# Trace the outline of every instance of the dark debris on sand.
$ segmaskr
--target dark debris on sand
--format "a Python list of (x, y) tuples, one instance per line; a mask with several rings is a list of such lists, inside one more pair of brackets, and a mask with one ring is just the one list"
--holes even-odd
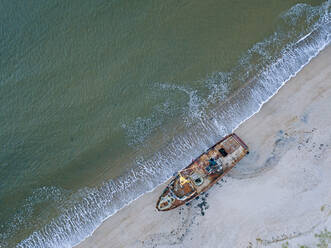
[(208, 198), (208, 193), (204, 194), (203, 195), (201, 198), (201, 199), (197, 197), (196, 200), (200, 202), (194, 207), (201, 209), (200, 210), (200, 212), (203, 217), (205, 215), (205, 211), (209, 208), (209, 206), (206, 200), (207, 196)]

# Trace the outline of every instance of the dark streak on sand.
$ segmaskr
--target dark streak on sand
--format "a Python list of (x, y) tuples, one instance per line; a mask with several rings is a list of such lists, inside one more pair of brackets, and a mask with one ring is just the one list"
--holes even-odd
[[(178, 245), (182, 244), (184, 240), (189, 234), (192, 228), (199, 225), (199, 218), (205, 215), (206, 211), (209, 207), (207, 200), (209, 193), (203, 193), (185, 206), (180, 207), (176, 210), (174, 212), (178, 211), (179, 218), (179, 222), (178, 227), (173, 229), (169, 232), (159, 233), (151, 235), (147, 240), (141, 242), (142, 247), (151, 247), (155, 248), (159, 246), (169, 245)], [(225, 181), (222, 179), (223, 183)]]
[(208, 202), (207, 204), (206, 198), (208, 197), (208, 193), (205, 193), (207, 194), (203, 194), (205, 195), (201, 197), (201, 200), (195, 207), (200, 209), (201, 215), (203, 216), (205, 215), (205, 211), (209, 208)]

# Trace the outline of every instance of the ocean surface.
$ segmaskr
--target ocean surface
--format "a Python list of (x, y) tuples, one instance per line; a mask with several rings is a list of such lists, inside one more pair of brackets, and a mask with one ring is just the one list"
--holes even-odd
[(105, 219), (141, 195), (159, 185), (201, 153), (258, 111), (261, 107), (281, 86), (298, 72), (331, 41), (331, 1), (298, 0), (254, 0), (236, 1), (232, 0), (150, 1), (109, 0), (36, 1), (2, 0), (0, 4), (0, 247), (71, 247), (90, 235)]

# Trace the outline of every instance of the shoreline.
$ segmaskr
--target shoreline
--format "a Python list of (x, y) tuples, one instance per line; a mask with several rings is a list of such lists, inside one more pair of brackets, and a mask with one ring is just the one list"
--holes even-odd
[[(163, 189), (164, 184), (160, 185), (152, 191), (144, 194), (107, 219), (96, 229), (94, 233), (75, 247), (149, 247), (153, 245), (160, 247), (167, 247), (172, 243), (174, 248), (180, 245), (192, 245), (201, 232), (201, 225), (208, 227), (209, 225), (214, 226), (212, 219), (206, 220), (206, 217), (212, 218), (213, 213), (218, 213), (216, 204), (225, 193), (221, 191), (231, 191), (231, 187), (238, 187), (242, 184), (247, 188), (253, 187), (251, 180), (264, 181), (267, 173), (283, 173), (278, 168), (285, 166), (282, 162), (288, 153), (292, 152), (295, 157), (299, 156), (297, 151), (292, 148), (305, 138), (299, 134), (299, 130), (313, 122), (306, 116), (321, 114), (313, 112), (304, 114), (303, 103), (300, 104), (302, 110), (301, 116), (295, 115), (296, 119), (292, 115), (299, 110), (298, 102), (294, 101), (290, 107), (292, 111), (287, 111), (283, 103), (276, 109), (273, 104), (282, 103), (295, 97), (304, 102), (317, 91), (310, 84), (317, 81), (318, 75), (313, 76), (311, 70), (320, 70), (330, 74), (331, 68), (326, 68), (331, 56), (331, 47), (328, 46), (297, 74), (281, 87), (275, 95), (261, 106), (260, 111), (253, 115), (236, 129), (236, 133), (247, 143), (251, 151), (250, 155), (243, 161), (226, 177), (227, 183), (221, 182), (220, 187), (214, 186), (208, 193), (208, 201), (205, 196), (198, 200), (194, 200), (190, 206), (185, 206), (165, 214), (157, 212), (153, 203)], [(250, 243), (258, 245), (265, 239), (261, 238), (249, 241), (246, 237), (246, 246)], [(319, 104), (324, 105), (313, 98), (312, 101), (304, 105), (308, 108)], [(223, 233), (227, 231), (231, 235), (237, 236), (233, 230), (224, 229), (222, 226), (217, 228)], [(324, 142), (321, 150), (330, 153), (329, 145)], [(231, 243), (227, 240), (223, 245), (231, 245), (236, 248), (239, 243)], [(306, 138), (308, 144), (315, 134), (311, 131), (311, 137)], [(326, 92), (330, 93), (330, 87), (324, 82)], [(242, 198), (250, 205), (250, 197)], [(311, 83), (299, 84), (302, 79)], [(323, 210), (331, 204), (330, 198)], [(240, 238), (238, 242), (244, 245), (244, 239)], [(279, 244), (275, 242), (266, 245)], [(232, 216), (229, 212), (227, 219)], [(282, 151), (286, 155), (279, 155)], [(330, 220), (326, 226), (330, 227)], [(207, 238), (200, 238), (201, 242)], [(209, 243), (214, 247), (216, 243)], [(270, 123), (268, 129), (266, 122)], [(300, 98), (305, 93), (306, 97)], [(301, 149), (306, 149), (303, 144)], [(187, 236), (192, 236), (190, 241)], [(211, 239), (216, 242), (221, 240)], [(226, 196), (232, 196), (229, 192)], [(201, 213), (207, 213), (203, 217)], [(168, 243), (169, 239), (174, 241)], [(327, 117), (324, 123), (328, 122)], [(276, 118), (277, 114), (281, 118)], [(259, 133), (257, 129), (265, 135)], [(261, 146), (263, 151), (259, 151)]]

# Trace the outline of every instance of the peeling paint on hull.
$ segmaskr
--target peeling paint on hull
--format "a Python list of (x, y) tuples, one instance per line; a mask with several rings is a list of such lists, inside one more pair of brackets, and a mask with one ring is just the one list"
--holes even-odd
[(157, 202), (156, 207), (159, 211), (168, 211), (184, 204), (192, 200), (211, 187), (225, 175), (249, 152), (248, 147), (237, 135), (233, 133), (225, 137), (204, 153), (200, 155), (197, 159), (193, 160), (190, 165), (178, 172), (164, 190)]

